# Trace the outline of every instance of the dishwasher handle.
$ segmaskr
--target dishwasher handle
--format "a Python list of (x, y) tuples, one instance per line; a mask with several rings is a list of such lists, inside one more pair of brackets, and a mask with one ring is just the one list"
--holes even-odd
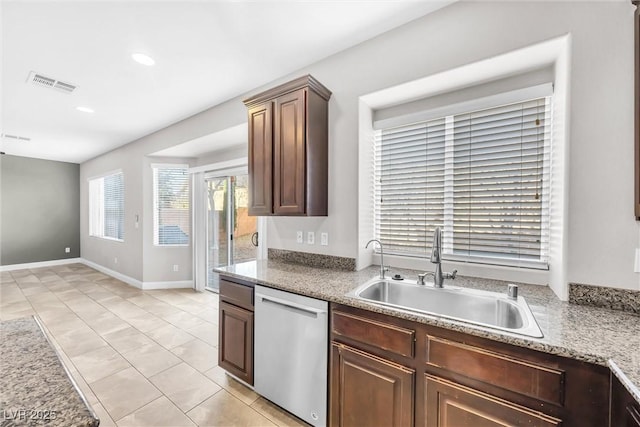
[(294, 302), (270, 296), (266, 296), (261, 294), (256, 293), (256, 297), (260, 299), (261, 302), (266, 303), (282, 306), (298, 311), (300, 311), (308, 315), (316, 316), (327, 313), (327, 311), (322, 309), (318, 309), (298, 304)]

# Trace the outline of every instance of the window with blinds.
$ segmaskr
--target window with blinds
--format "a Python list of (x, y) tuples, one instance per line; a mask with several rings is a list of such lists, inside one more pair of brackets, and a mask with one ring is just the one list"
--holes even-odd
[(92, 236), (123, 241), (124, 237), (124, 180), (122, 172), (117, 172), (106, 176), (89, 180), (90, 235)]
[(374, 193), (375, 197), (375, 233), (387, 252), (399, 255), (429, 257), (434, 229), (439, 226), (443, 231), (443, 258), (451, 260), (547, 269), (549, 238), (549, 181), (551, 117), (549, 96), (536, 99), (438, 118), (419, 123), (378, 130), (375, 137)]
[(188, 245), (190, 229), (190, 208), (189, 177), (188, 168), (179, 166), (162, 166), (153, 168), (154, 192), (154, 245)]

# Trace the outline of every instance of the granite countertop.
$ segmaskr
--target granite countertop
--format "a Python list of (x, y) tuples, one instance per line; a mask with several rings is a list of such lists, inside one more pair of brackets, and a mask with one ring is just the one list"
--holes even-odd
[(76, 386), (34, 317), (0, 322), (0, 397), (0, 427), (25, 426), (36, 426), (40, 425), (69, 427), (73, 426), (94, 427), (99, 426), (99, 421)]
[[(269, 260), (246, 262), (214, 270), (232, 277), (254, 281), (264, 285), (312, 297), (457, 331), (515, 345), (610, 367), (633, 396), (640, 402), (640, 317), (624, 312), (563, 302), (546, 286), (519, 284), (519, 295), (526, 299), (543, 333), (543, 338), (531, 338), (484, 328), (435, 316), (416, 314), (365, 302), (345, 295), (360, 285), (378, 276), (380, 267), (373, 266), (359, 271), (341, 271), (312, 267)], [(501, 292), (506, 292), (507, 282), (494, 280), (458, 276), (454, 281), (446, 281), (445, 285)], [(398, 273), (412, 279), (416, 277), (417, 271), (393, 268), (390, 274)]]

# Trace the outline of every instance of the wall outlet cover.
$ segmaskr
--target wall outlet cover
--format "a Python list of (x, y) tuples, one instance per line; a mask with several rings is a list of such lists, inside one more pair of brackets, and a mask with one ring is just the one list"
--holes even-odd
[(173, 265), (173, 270), (174, 272), (178, 272), (179, 270), (179, 265)]
[(297, 243), (301, 244), (304, 243), (303, 236), (303, 232), (301, 231), (297, 231), (297, 238), (296, 236)]
[(322, 232), (321, 235), (321, 245), (326, 246), (328, 245), (328, 233), (326, 232)]
[(66, 247), (65, 249), (65, 253), (70, 253), (70, 247)]
[(315, 232), (311, 231), (310, 230), (307, 234), (307, 244), (312, 245), (315, 243)]

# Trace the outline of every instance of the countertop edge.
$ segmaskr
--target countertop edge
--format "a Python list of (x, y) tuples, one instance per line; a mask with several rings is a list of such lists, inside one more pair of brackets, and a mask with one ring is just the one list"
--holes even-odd
[(80, 388), (62, 359), (60, 354), (56, 347), (52, 341), (48, 331), (37, 315), (33, 315), (32, 317), (42, 332), (45, 338), (53, 350), (60, 364), (63, 368), (69, 380), (87, 409), (95, 424), (87, 424), (88, 426), (92, 425), (96, 427), (100, 425), (100, 420)]
[(640, 403), (640, 390), (624, 373), (617, 365), (614, 359), (609, 359), (608, 365), (613, 373), (620, 381), (630, 394)]

